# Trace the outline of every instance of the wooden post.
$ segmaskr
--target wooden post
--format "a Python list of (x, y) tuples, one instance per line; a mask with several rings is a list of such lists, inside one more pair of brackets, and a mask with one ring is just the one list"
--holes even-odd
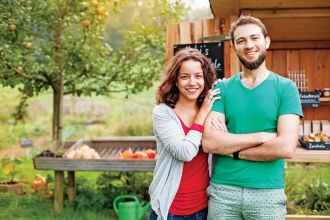
[(73, 171), (68, 171), (68, 199), (69, 201), (73, 201), (75, 199), (76, 193), (75, 175), (75, 172)]
[(63, 189), (64, 171), (61, 171), (55, 170), (55, 187), (54, 200), (54, 204), (55, 212), (59, 214), (62, 213), (63, 209), (64, 196)]

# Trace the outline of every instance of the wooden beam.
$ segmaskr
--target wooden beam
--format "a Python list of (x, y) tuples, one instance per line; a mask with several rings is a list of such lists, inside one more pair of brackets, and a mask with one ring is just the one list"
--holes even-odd
[(328, 41), (272, 41), (270, 47), (270, 49), (275, 49), (273, 50), (282, 49), (329, 49), (330, 47), (330, 40)]
[(209, 0), (211, 9), (213, 13), (214, 17), (218, 17), (226, 15), (234, 15), (238, 16), (240, 10), (249, 9), (309, 9), (330, 8), (330, 0), (267, 0), (263, 1), (259, 0), (220, 0), (222, 1), (216, 0)]
[(330, 220), (330, 216), (324, 216), (308, 215), (286, 215), (286, 220)]
[(330, 18), (316, 17), (314, 18), (262, 18), (261, 20), (265, 25), (272, 41), (298, 41), (319, 40), (317, 41), (326, 40), (330, 40)]
[[(279, 9), (286, 8), (286, 9), (307, 8), (325, 8), (330, 7), (330, 1), (328, 0), (269, 0), (265, 1), (255, 0), (239, 0), (240, 8), (243, 9)], [(218, 4), (221, 4), (220, 1), (218, 1)]]
[(244, 14), (249, 14), (249, 15), (257, 17), (261, 19), (264, 18), (300, 18), (321, 17), (330, 17), (330, 9), (328, 8), (323, 8), (319, 9), (282, 9), (262, 10), (242, 10), (241, 13)]

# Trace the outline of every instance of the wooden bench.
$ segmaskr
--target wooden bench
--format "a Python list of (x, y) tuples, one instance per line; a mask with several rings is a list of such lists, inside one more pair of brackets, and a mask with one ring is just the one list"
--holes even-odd
[[(134, 150), (152, 149), (156, 148), (155, 138), (152, 136), (140, 137), (117, 137), (106, 139), (101, 139), (89, 141), (84, 141), (84, 143), (95, 149), (100, 155), (102, 159), (95, 160), (91, 159), (87, 160), (78, 160), (61, 158), (41, 157), (35, 157), (33, 160), (35, 169), (42, 170), (54, 170), (55, 174), (54, 208), (57, 213), (61, 213), (63, 211), (64, 191), (64, 172), (67, 171), (68, 185), (68, 198), (70, 202), (75, 198), (76, 194), (75, 171), (129, 171), (133, 172), (138, 171), (153, 171), (156, 161), (157, 160), (138, 160), (134, 159), (128, 160), (120, 160), (116, 159), (117, 154), (130, 147)], [(298, 147), (294, 158), (285, 161), (292, 162), (315, 162), (330, 163), (330, 151), (324, 151), (306, 150)], [(288, 215), (286, 219), (292, 220), (297, 219), (301, 220), (308, 219), (330, 219), (328, 216), (304, 216)], [(66, 142), (63, 150), (68, 150), (75, 142)]]

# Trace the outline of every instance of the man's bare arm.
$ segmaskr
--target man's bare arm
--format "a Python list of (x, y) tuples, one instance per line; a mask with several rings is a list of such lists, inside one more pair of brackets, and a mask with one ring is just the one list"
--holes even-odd
[(292, 114), (280, 116), (278, 120), (277, 137), (269, 141), (258, 146), (247, 149), (242, 150), (239, 154), (239, 158), (254, 161), (268, 161), (277, 159), (281, 158), (285, 159), (289, 159), (294, 156), (298, 140), (299, 116)]
[(202, 145), (204, 152), (225, 155), (231, 154), (234, 152), (243, 150), (252, 147), (262, 144), (276, 137), (276, 133), (269, 133), (263, 132), (244, 134), (234, 134), (226, 132), (223, 130), (212, 129), (212, 119), (220, 121), (225, 126), (225, 115), (217, 112), (210, 112), (204, 124), (204, 130), (203, 134)]

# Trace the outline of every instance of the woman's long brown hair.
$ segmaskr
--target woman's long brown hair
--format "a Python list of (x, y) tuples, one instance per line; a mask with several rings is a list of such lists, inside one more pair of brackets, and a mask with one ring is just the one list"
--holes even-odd
[(177, 52), (175, 56), (171, 59), (167, 65), (164, 73), (164, 77), (159, 86), (156, 92), (156, 104), (164, 103), (173, 108), (175, 107), (175, 105), (179, 98), (179, 90), (176, 85), (176, 84), (181, 66), (182, 63), (189, 60), (200, 62), (203, 71), (204, 83), (204, 90), (200, 95), (197, 100), (197, 105), (200, 107), (202, 104), (204, 99), (208, 92), (212, 87), (212, 85), (216, 79), (216, 72), (214, 67), (210, 60), (204, 55), (196, 49), (186, 48)]

